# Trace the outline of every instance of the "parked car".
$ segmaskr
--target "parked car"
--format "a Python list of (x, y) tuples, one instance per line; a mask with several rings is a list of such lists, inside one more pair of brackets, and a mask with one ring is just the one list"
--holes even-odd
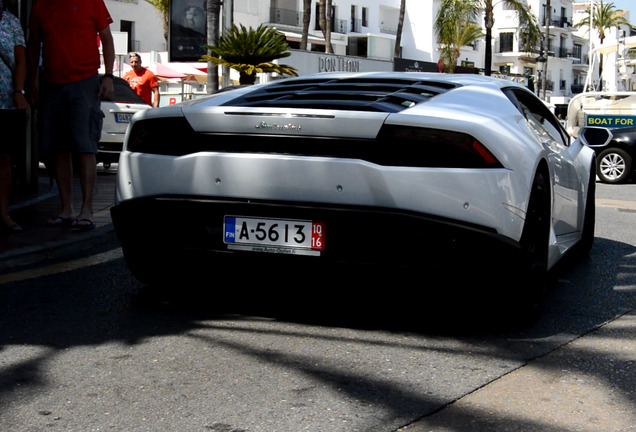
[(103, 163), (105, 168), (109, 168), (112, 163), (117, 163), (121, 152), (125, 134), (131, 118), (136, 112), (150, 108), (137, 94), (126, 81), (118, 77), (114, 77), (114, 94), (112, 100), (102, 100), (101, 104), (101, 108), (105, 116), (103, 124), (101, 138), (98, 144), (98, 148), (97, 161)]
[(253, 261), (282, 277), (298, 264), (318, 268), (324, 263), (366, 263), (415, 268), (422, 272), (416, 290), (457, 289), (448, 282), (461, 274), (475, 291), (474, 280), (505, 284), (503, 297), (514, 298), (518, 314), (536, 312), (546, 287), (546, 274), (569, 250), (590, 250), (594, 235), (595, 160), (593, 150), (572, 139), (544, 103), (524, 87), (506, 80), (472, 75), (382, 72), (322, 74), (292, 78), (242, 88), (170, 107), (143, 111), (133, 117), (120, 160), (117, 182), (117, 202), (110, 213), (129, 268), (139, 280), (153, 282), (202, 270), (209, 275), (227, 270), (224, 263), (240, 263), (242, 271), (251, 271)]
[(634, 172), (634, 167), (633, 162), (636, 156), (636, 127), (611, 129), (596, 127), (584, 127), (579, 130), (579, 135), (582, 139), (582, 141), (595, 151), (597, 155), (597, 174), (601, 182), (606, 183), (623, 183), (628, 181), (632, 176)]

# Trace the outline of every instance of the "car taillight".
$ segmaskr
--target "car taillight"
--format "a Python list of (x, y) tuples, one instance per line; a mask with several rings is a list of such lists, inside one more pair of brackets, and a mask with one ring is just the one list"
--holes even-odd
[(459, 132), (429, 128), (408, 127), (395, 125), (384, 125), (378, 136), (378, 140), (386, 143), (387, 151), (392, 152), (398, 151), (408, 153), (413, 159), (412, 166), (427, 167), (470, 168), (501, 168), (502, 164), (498, 160), (483, 144), (469, 134)]
[(132, 125), (127, 142), (127, 150), (134, 152), (177, 156), (194, 152), (196, 150), (190, 147), (196, 146), (196, 135), (187, 120), (183, 117), (169, 117), (167, 118), (145, 119), (136, 122)]

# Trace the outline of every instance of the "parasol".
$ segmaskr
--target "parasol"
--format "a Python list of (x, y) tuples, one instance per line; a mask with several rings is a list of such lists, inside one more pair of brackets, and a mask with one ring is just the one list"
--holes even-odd
[(186, 77), (186, 75), (164, 64), (156, 62), (152, 62), (147, 68), (153, 72), (158, 78), (171, 79), (182, 79)]
[(174, 62), (166, 64), (168, 67), (176, 71), (184, 74), (183, 81), (195, 81), (202, 84), (207, 82), (207, 73), (200, 70), (186, 63), (181, 63)]

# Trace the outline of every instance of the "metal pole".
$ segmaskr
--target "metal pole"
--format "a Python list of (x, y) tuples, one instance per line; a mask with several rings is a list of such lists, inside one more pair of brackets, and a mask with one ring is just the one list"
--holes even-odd
[(550, 41), (549, 37), (550, 33), (549, 30), (551, 22), (551, 4), (550, 0), (547, 0), (546, 5), (546, 41), (547, 47), (546, 51), (545, 62), (543, 66), (543, 72), (542, 95), (541, 97), (545, 102), (546, 98), (546, 90), (548, 78), (548, 65), (549, 53)]
[(588, 70), (586, 78), (586, 82), (584, 88), (584, 92), (588, 91), (591, 86), (592, 81), (593, 65), (592, 37), (593, 23), (593, 18), (594, 0), (590, 0), (590, 5), (589, 32), (588, 65)]

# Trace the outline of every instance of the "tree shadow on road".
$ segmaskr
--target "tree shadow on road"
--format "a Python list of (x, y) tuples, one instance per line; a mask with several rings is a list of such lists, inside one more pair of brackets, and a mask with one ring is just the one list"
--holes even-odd
[[(269, 269), (243, 269), (221, 279), (211, 266), (208, 278), (156, 287), (136, 283), (121, 260), (81, 271), (63, 273), (43, 278), (0, 286), (0, 350), (23, 345), (41, 350), (37, 356), (0, 366), (0, 406), (7, 406), (16, 391), (41, 391), (47, 381), (43, 375), (46, 362), (68, 348), (101, 345), (116, 342), (133, 346), (154, 337), (174, 335), (192, 338), (213, 348), (218, 346), (280, 369), (294, 371), (357, 400), (363, 400), (370, 411), (382, 411), (373, 428), (363, 420), (367, 430), (393, 430), (427, 416), (460, 397), (598, 327), (609, 320), (636, 307), (634, 246), (599, 238), (589, 260), (569, 263), (559, 268), (545, 310), (536, 324), (524, 329), (510, 329), (498, 324), (497, 303), (481, 295), (462, 297), (450, 277), (428, 272), (404, 274), (368, 269), (343, 274), (341, 269), (319, 274), (295, 270), (286, 272)], [(423, 377), (433, 374), (432, 364), (422, 363), (418, 356), (438, 355), (436, 367), (453, 367), (449, 358), (462, 358), (457, 374), (467, 381), (451, 393), (442, 393), (443, 383), (428, 380), (416, 387), (407, 387), (395, 373), (382, 377), (365, 375), (354, 366), (335, 363), (328, 353), (308, 354), (260, 345), (263, 338), (272, 337), (294, 340), (301, 347), (327, 342), (334, 352), (345, 346), (354, 351), (382, 350), (388, 357), (406, 349), (419, 353), (413, 363), (395, 365), (396, 369), (411, 373), (418, 368)], [(525, 419), (521, 417), (502, 419), (518, 426), (516, 430), (539, 430), (547, 425)], [(493, 360), (502, 364), (499, 376), (480, 374), (480, 368)], [(472, 419), (485, 413), (467, 410), (459, 414)], [(347, 329), (347, 337), (333, 336), (335, 327)], [(480, 293), (478, 285), (465, 287), (469, 293)], [(613, 381), (611, 376), (599, 376), (601, 380)], [(369, 413), (361, 406), (361, 417)], [(451, 340), (450, 346), (437, 343)], [(556, 426), (549, 430), (567, 430)]]

